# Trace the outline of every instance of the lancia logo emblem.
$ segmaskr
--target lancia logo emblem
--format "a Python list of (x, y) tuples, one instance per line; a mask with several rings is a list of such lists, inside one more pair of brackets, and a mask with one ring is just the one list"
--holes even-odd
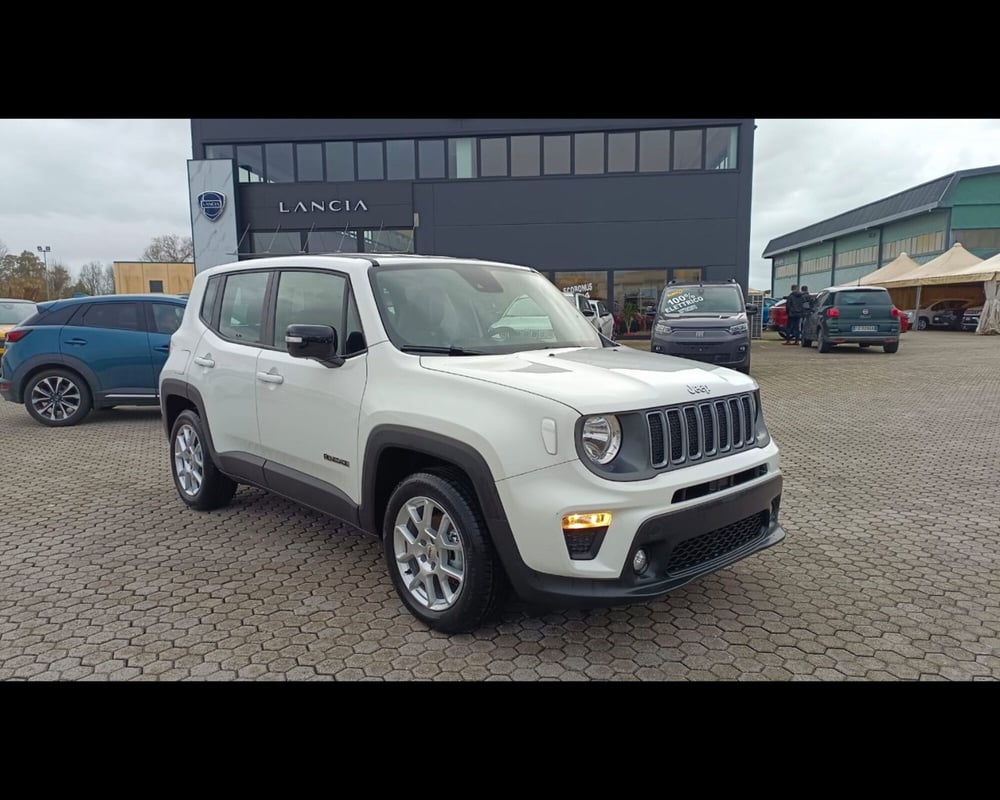
[(222, 215), (225, 205), (226, 198), (223, 193), (215, 191), (207, 191), (200, 194), (197, 199), (199, 206), (204, 214), (209, 220), (214, 222)]
[(862, 315), (865, 316), (869, 316), (870, 314), (870, 310), (866, 307), (862, 309)]

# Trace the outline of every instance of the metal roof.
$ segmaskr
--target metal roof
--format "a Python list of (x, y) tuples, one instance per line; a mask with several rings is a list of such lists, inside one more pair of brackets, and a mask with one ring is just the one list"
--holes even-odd
[(1000, 165), (983, 168), (959, 171), (903, 191), (774, 239), (765, 248), (762, 257), (769, 258), (784, 252), (929, 211), (939, 208), (958, 181), (964, 177), (1000, 172)]

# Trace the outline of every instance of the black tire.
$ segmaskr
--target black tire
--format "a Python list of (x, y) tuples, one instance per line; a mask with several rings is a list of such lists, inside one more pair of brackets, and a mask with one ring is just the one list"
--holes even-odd
[[(433, 629), (450, 634), (474, 631), (500, 609), (507, 597), (509, 583), (490, 536), (474, 493), (460, 473), (444, 471), (440, 474), (425, 472), (414, 474), (401, 481), (390, 497), (383, 523), (383, 550), (389, 574), (399, 597), (413, 615)], [(434, 611), (418, 597), (422, 590), (425, 600), (430, 596), (425, 583), (418, 581), (412, 593), (404, 581), (404, 571), (418, 579), (421, 563), (431, 565), (435, 563), (415, 554), (412, 563), (407, 564), (396, 559), (396, 518), (405, 504), (423, 497), (450, 517), (460, 542), (463, 559), (462, 578), (457, 597), (449, 607)], [(440, 578), (429, 577), (437, 599), (438, 591), (444, 594)], [(416, 527), (409, 527), (410, 535), (421, 536)], [(409, 553), (411, 544), (404, 549)], [(449, 583), (450, 591), (456, 588)]]
[(918, 319), (917, 329), (922, 331), (927, 329), (929, 326), (929, 319), (922, 317)]
[(829, 353), (833, 346), (827, 341), (822, 326), (817, 331), (816, 339), (818, 352), (823, 353)]
[(883, 351), (890, 354), (898, 352), (899, 347), (899, 341), (892, 343), (888, 343), (883, 346)]
[[(49, 427), (68, 427), (80, 423), (92, 409), (92, 394), (86, 382), (76, 373), (70, 370), (60, 368), (44, 369), (32, 377), (26, 385), (24, 393), (24, 404), (29, 414), (38, 422)], [(55, 403), (46, 403), (46, 397), (54, 397)], [(75, 404), (75, 409), (67, 415), (65, 410)]]
[[(191, 410), (184, 410), (179, 414), (172, 427), (169, 439), (171, 473), (179, 495), (187, 505), (198, 510), (207, 511), (223, 507), (229, 504), (238, 487), (237, 483), (219, 471), (213, 461), (206, 445), (207, 439), (199, 416)], [(185, 458), (178, 455), (177, 439), (186, 428), (190, 429), (195, 438), (195, 443), (188, 439), (189, 445), (196, 453), (200, 452), (202, 479), (199, 485), (188, 484), (194, 491), (185, 488), (185, 482), (178, 474), (178, 461), (185, 462)]]

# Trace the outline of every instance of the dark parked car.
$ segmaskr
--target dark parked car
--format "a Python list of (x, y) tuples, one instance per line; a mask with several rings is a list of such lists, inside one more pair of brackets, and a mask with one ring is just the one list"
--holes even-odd
[(978, 327), (983, 307), (978, 306), (965, 309), (961, 322), (961, 330), (966, 331), (975, 331)]
[(93, 408), (109, 408), (118, 405), (158, 405), (158, 377), (169, 352), (170, 337), (182, 320), (186, 299), (158, 294), (154, 295), (116, 295), (68, 299), (38, 304), (38, 312), (7, 333), (7, 345), (0, 367), (0, 394), (8, 401), (24, 404), (30, 415), (45, 426), (60, 427), (78, 424)]
[(881, 346), (886, 353), (898, 352), (901, 329), (900, 317), (903, 313), (894, 306), (888, 293), (883, 287), (855, 287), (831, 288), (820, 292), (815, 302), (813, 311), (803, 319), (801, 345), (809, 348), (815, 339), (819, 353), (828, 353), (836, 344), (857, 343), (860, 347)]

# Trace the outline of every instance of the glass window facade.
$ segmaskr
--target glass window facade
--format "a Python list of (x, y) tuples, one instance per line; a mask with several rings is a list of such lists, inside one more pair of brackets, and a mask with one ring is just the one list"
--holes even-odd
[(836, 253), (836, 267), (837, 269), (865, 264), (874, 264), (877, 258), (877, 244), (842, 252)]
[(387, 252), (410, 253), (414, 252), (414, 233), (412, 229), (386, 230), (364, 230), (364, 252)]
[(507, 138), (484, 138), (480, 140), (481, 177), (507, 177), (508, 171)]
[(234, 152), (240, 167), (240, 182), (330, 181), (378, 180), (469, 179), (480, 177), (531, 177), (541, 175), (586, 175), (679, 170), (736, 170), (739, 126), (718, 126), (706, 128), (547, 134), (489, 135), (443, 139), (391, 139), (383, 141), (335, 141), (323, 143), (271, 143), (240, 145), (217, 143), (205, 145), (206, 158), (231, 158)]
[(970, 229), (954, 230), (953, 235), (954, 241), (962, 243), (966, 249), (1000, 249), (1000, 229), (994, 228), (988, 229)]
[(325, 146), (326, 158), (326, 179), (330, 182), (346, 182), (355, 180), (354, 157), (354, 142), (327, 142)]
[(582, 294), (592, 299), (609, 302), (608, 289), (608, 271), (581, 271), (577, 272), (558, 272), (554, 274), (554, 284), (563, 291)]
[(236, 155), (238, 166), (238, 182), (243, 183), (252, 183), (263, 182), (264, 178), (263, 157), (263, 149), (261, 145), (241, 145), (236, 147)]
[(699, 170), (703, 168), (702, 157), (702, 144), (703, 132), (701, 128), (691, 130), (676, 130), (673, 134), (673, 170)]
[(274, 143), (265, 145), (265, 152), (267, 183), (289, 183), (294, 182), (293, 148), (291, 143)]
[[(928, 233), (883, 243), (883, 263), (891, 260), (906, 252), (910, 257), (942, 252), (945, 248), (945, 232), (941, 230), (936, 232)], [(956, 232), (956, 240), (961, 241)]]
[(386, 142), (386, 152), (387, 180), (413, 180), (416, 176), (415, 145), (414, 140), (391, 140)]
[(648, 334), (655, 317), (655, 309), (667, 280), (667, 272), (664, 268), (653, 270), (622, 270), (614, 272), (614, 306), (613, 311), (616, 315), (616, 325), (620, 334)]
[(544, 171), (545, 175), (566, 174), (571, 173), (571, 137), (567, 135), (543, 136), (543, 153)]
[(359, 180), (383, 180), (385, 176), (384, 165), (384, 142), (357, 142), (357, 176)]
[(318, 143), (308, 143), (295, 145), (297, 166), (297, 181), (323, 181), (324, 175), (322, 145)]
[(448, 177), (458, 179), (467, 179), (477, 177), (477, 140), (473, 138), (456, 138), (447, 140), (448, 150)]
[(326, 253), (359, 252), (357, 231), (349, 230), (338, 230), (322, 231), (314, 230), (306, 234), (306, 252), (314, 254)]
[(729, 127), (707, 128), (705, 140), (706, 156), (705, 168), (711, 170), (718, 170), (735, 169), (737, 165), (737, 153), (738, 129), (734, 126)]
[(608, 161), (607, 172), (634, 172), (636, 168), (636, 135), (633, 131), (628, 133), (608, 133)]
[(256, 232), (252, 234), (252, 246), (254, 254), (286, 255), (302, 253), (301, 233), (297, 231), (280, 231), (278, 232)]
[(512, 177), (535, 176), (540, 175), (540, 149), (541, 137), (536, 135), (514, 136), (510, 138), (510, 164)]
[(419, 162), (419, 170), (418, 177), (422, 179), (440, 179), (445, 177), (445, 151), (444, 140), (420, 140), (418, 144)]
[(234, 156), (234, 149), (232, 144), (210, 144), (205, 146), (205, 159), (232, 159)]
[(639, 171), (644, 172), (665, 172), (670, 170), (670, 130), (649, 130), (639, 132)]
[(605, 170), (605, 138), (603, 133), (583, 133), (574, 135), (575, 154), (574, 159), (574, 174), (602, 174)]

